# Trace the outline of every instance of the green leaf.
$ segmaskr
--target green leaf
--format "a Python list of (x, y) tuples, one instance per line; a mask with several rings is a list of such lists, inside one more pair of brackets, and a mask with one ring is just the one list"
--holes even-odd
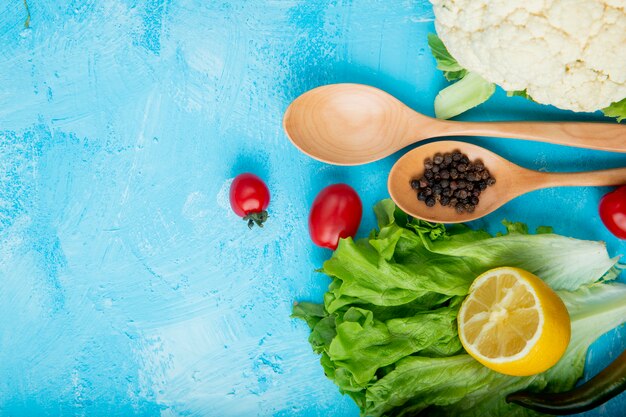
[[(601, 242), (580, 240), (553, 234), (531, 234), (511, 233), (501, 236), (491, 237), (483, 232), (468, 231), (441, 241), (423, 240), (430, 251), (437, 254), (462, 257), (470, 269), (483, 271), (500, 266), (510, 266), (522, 268), (536, 274), (555, 290), (573, 290), (596, 281), (614, 267), (619, 258), (608, 258), (605, 244)], [(514, 230), (518, 231), (527, 229), (516, 224)]]
[(552, 234), (553, 232), (553, 228), (549, 226), (538, 226), (536, 230), (536, 234)]
[(518, 234), (527, 235), (529, 234), (528, 230), (528, 226), (524, 223), (518, 222), (510, 222), (506, 220), (503, 220), (502, 223), (506, 228), (507, 230), (507, 234)]
[(457, 353), (462, 348), (457, 335), (456, 317), (458, 308), (445, 307), (437, 310), (422, 312), (410, 317), (395, 318), (384, 322), (375, 319), (373, 312), (362, 308), (352, 307), (344, 314), (342, 322), (337, 325), (337, 335), (330, 344), (328, 354), (334, 363), (345, 368), (351, 372), (356, 383), (365, 388), (374, 377), (378, 369), (390, 365), (407, 356), (419, 352), (425, 352), (431, 355), (448, 356)]
[(462, 79), (447, 87), (440, 91), (436, 97), (434, 105), (436, 117), (442, 119), (448, 119), (456, 116), (481, 104), (490, 98), (495, 93), (495, 84), (487, 81), (476, 73), (468, 72)]
[(451, 81), (463, 78), (468, 72), (462, 67), (459, 64), (451, 55), (441, 40), (437, 35), (430, 33), (428, 36), (428, 43), (432, 54), (436, 61), (438, 69), (444, 72), (445, 78), (449, 81)]
[(527, 93), (527, 90), (523, 89), (525, 90), (508, 91), (506, 92), (508, 97), (519, 96), (517, 97), (522, 97), (531, 101), (534, 101), (531, 96)]
[(323, 318), (327, 316), (324, 310), (324, 305), (306, 302), (295, 302), (293, 308), (291, 317), (300, 319), (305, 321), (312, 330), (318, 322)]
[(601, 111), (608, 117), (612, 117), (616, 118), (619, 123), (626, 119), (626, 97), (620, 101), (613, 103), (608, 107)]

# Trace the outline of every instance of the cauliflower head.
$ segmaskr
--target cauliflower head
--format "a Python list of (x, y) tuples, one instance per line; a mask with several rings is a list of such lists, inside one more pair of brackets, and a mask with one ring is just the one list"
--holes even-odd
[(436, 31), (448, 50), (461, 67), (508, 91), (525, 91), (535, 101), (574, 111), (594, 111), (605, 108), (626, 98), (626, 0), (430, 0), (434, 7)]

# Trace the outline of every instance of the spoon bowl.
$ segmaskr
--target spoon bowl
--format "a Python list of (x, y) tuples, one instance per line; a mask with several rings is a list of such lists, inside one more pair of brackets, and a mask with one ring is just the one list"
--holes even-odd
[(508, 137), (620, 152), (626, 152), (626, 126), (608, 123), (556, 122), (462, 122), (435, 119), (416, 112), (391, 95), (374, 87), (357, 84), (332, 84), (313, 89), (296, 98), (287, 108), (283, 121), (283, 127), (289, 139), (299, 150), (317, 160), (336, 165), (357, 165), (379, 160), (413, 143), (428, 138), (454, 135)]
[[(464, 142), (452, 141), (439, 141), (420, 146), (403, 155), (393, 166), (388, 177), (388, 190), (391, 197), (400, 208), (411, 216), (432, 222), (443, 223), (457, 223), (466, 222), (480, 218), (494, 211), (512, 199), (531, 191), (544, 188), (562, 186), (600, 186), (626, 184), (626, 168), (620, 168), (597, 171), (569, 173), (551, 173), (535, 171), (521, 167), (482, 147)], [(453, 207), (437, 204), (433, 207), (428, 207), (424, 202), (417, 200), (417, 192), (411, 188), (410, 181), (424, 176), (424, 161), (438, 153), (458, 151), (465, 154), (472, 161), (480, 160), (495, 179), (496, 183), (484, 190), (479, 197), (480, 201), (473, 212), (457, 213)]]
[[(284, 116), (283, 125), (288, 137), (295, 146), (304, 153), (323, 162), (339, 165), (356, 165), (381, 159), (407, 145), (402, 140), (406, 135), (412, 115), (410, 109), (394, 97), (377, 88), (355, 84), (333, 84), (312, 89), (294, 100), (288, 108)], [(432, 119), (426, 116), (417, 115), (422, 117), (425, 123)]]

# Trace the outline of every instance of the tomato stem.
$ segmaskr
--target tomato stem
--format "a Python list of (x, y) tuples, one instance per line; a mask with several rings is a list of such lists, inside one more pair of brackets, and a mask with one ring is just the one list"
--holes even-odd
[(269, 216), (267, 211), (263, 209), (263, 211), (247, 214), (242, 220), (247, 221), (249, 229), (253, 228), (255, 224), (259, 227), (263, 228), (263, 223), (267, 220)]

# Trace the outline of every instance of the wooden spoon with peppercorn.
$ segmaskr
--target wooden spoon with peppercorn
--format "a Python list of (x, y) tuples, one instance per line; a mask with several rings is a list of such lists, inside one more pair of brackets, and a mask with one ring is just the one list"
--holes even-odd
[(388, 190), (391, 197), (402, 210), (415, 217), (432, 222), (449, 223), (466, 222), (480, 218), (492, 212), (514, 198), (531, 191), (550, 187), (571, 186), (604, 186), (617, 185), (626, 183), (626, 168), (620, 168), (595, 171), (568, 173), (550, 173), (531, 170), (519, 166), (479, 146), (463, 142), (453, 141), (439, 141), (420, 146), (408, 152), (397, 161), (392, 168), (388, 178)]
[(565, 122), (466, 122), (435, 119), (416, 112), (389, 94), (377, 88), (358, 84), (333, 84), (313, 89), (303, 94), (291, 103), (284, 116), (283, 125), (287, 135), (293, 144), (304, 153), (320, 161), (337, 165), (358, 165), (378, 160), (422, 139), (454, 135), (501, 137), (524, 139), (578, 147), (619, 152), (626, 152), (626, 127), (613, 123)]

